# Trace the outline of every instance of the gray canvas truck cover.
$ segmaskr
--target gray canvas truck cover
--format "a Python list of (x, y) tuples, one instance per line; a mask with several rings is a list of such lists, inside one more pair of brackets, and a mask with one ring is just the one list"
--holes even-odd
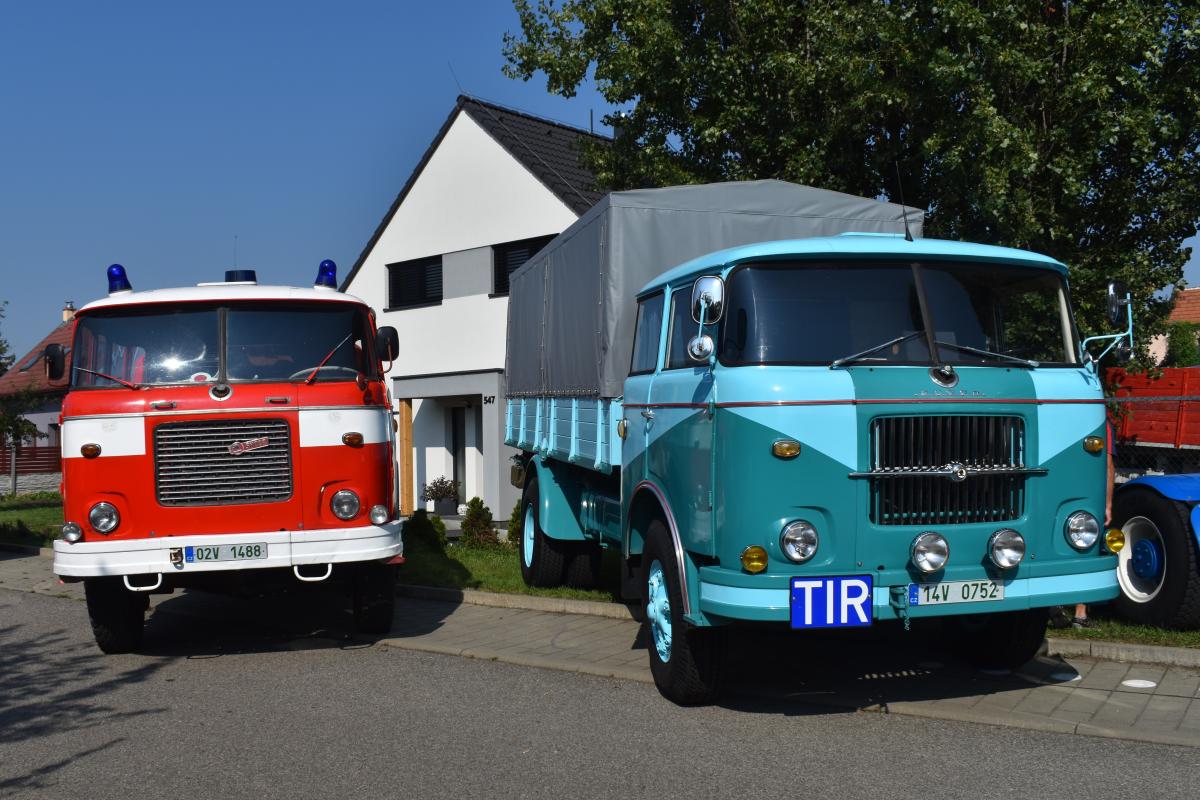
[[(508, 313), (506, 375), (509, 396), (620, 396), (629, 370), (636, 314), (636, 292), (666, 270), (707, 253), (755, 242), (835, 235), (846, 232), (903, 233), (902, 206), (776, 180), (762, 180), (615, 192), (607, 195), (511, 276)], [(908, 222), (914, 236), (921, 235), (923, 211), (908, 207)]]

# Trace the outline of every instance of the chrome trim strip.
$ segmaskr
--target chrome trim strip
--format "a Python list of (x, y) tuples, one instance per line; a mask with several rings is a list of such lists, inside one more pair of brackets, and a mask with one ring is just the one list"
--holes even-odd
[[(858, 472), (849, 473), (848, 477), (853, 478), (931, 477), (944, 477), (951, 478), (957, 471), (946, 466), (941, 468), (915, 469), (900, 469), (880, 471)], [(965, 466), (966, 476), (1007, 475), (1046, 475), (1049, 471), (1045, 468), (1013, 468), (1005, 467), (997, 468), (975, 467)]]
[(310, 411), (371, 410), (388, 411), (388, 406), (381, 404), (374, 405), (297, 406), (289, 407), (272, 406), (237, 408), (221, 408), (163, 411), (149, 411), (142, 413), (98, 414), (63, 416), (63, 422), (78, 420), (93, 419), (136, 418), (171, 416), (195, 416), (206, 415), (268, 412), (273, 414), (286, 413), (295, 413), (301, 410)]
[[(655, 496), (664, 512), (675, 551), (681, 586), (682, 611), (684, 615), (691, 615), (691, 605), (682, 544), (675, 518), (665, 495), (659, 487), (649, 480), (643, 480), (635, 486), (630, 498), (630, 506), (640, 491), (647, 490)], [(625, 535), (626, 543), (629, 538), (629, 524), (627, 520)]]

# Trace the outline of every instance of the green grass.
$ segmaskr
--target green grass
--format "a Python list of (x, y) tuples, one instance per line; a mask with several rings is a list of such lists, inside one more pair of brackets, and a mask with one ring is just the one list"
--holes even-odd
[(614, 552), (606, 553), (600, 590), (581, 590), (564, 587), (552, 588), (532, 588), (525, 585), (522, 578), (516, 549), (505, 546), (482, 548), (451, 544), (443, 551), (419, 536), (405, 540), (406, 561), (399, 569), (399, 581), (405, 584), (463, 589), (475, 589), (492, 592), (607, 602), (613, 602), (618, 579), (617, 565)]
[(61, 497), (56, 493), (45, 492), (0, 499), (0, 541), (17, 544), (49, 547), (58, 536), (63, 520)]
[(1151, 626), (1129, 623), (1107, 616), (1102, 608), (1090, 609), (1090, 617), (1093, 627), (1085, 629), (1066, 628), (1062, 629), (1048, 629), (1047, 635), (1054, 638), (1119, 642), (1137, 644), (1190, 648), (1200, 648), (1200, 630), (1169, 630)]

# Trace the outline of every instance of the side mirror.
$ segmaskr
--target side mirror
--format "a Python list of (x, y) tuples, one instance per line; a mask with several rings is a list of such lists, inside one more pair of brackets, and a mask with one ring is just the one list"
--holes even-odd
[[(694, 321), (702, 325), (718, 323), (723, 313), (724, 281), (718, 276), (703, 276), (695, 280), (692, 295), (692, 316)], [(702, 307), (704, 311), (704, 319), (701, 318)]]
[(1133, 353), (1132, 349), (1127, 343), (1121, 343), (1114, 347), (1111, 354), (1111, 359), (1114, 365), (1120, 367), (1126, 366), (1132, 359)]
[(60, 344), (50, 344), (45, 347), (43, 354), (47, 376), (52, 381), (60, 380), (63, 376), (65, 371), (65, 364), (66, 352), (64, 347)]
[(399, 352), (398, 335), (394, 327), (389, 326), (385, 326), (378, 329), (375, 341), (375, 349), (377, 357), (381, 360), (390, 362), (395, 360)]
[(1124, 308), (1129, 302), (1127, 298), (1127, 289), (1122, 282), (1113, 281), (1108, 284), (1107, 295), (1107, 316), (1111, 326), (1120, 327), (1125, 320)]
[(689, 358), (696, 363), (708, 363), (714, 351), (714, 343), (711, 337), (707, 335), (697, 335), (690, 339), (687, 346), (687, 353)]

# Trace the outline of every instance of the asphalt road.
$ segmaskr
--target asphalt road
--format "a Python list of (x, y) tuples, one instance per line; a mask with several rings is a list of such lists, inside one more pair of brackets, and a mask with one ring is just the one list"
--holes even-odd
[(82, 602), (0, 590), (0, 797), (137, 798), (632, 797), (712, 797), (1031, 798), (1184, 797), (1194, 785), (1200, 750), (866, 713), (843, 713), (746, 695), (725, 707), (682, 709), (663, 701), (651, 686), (389, 648), (348, 634), (348, 619), (312, 598), (228, 599), (195, 594), (168, 599), (151, 616), (146, 655), (103, 657), (92, 643)]

